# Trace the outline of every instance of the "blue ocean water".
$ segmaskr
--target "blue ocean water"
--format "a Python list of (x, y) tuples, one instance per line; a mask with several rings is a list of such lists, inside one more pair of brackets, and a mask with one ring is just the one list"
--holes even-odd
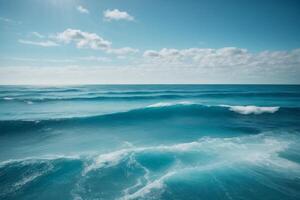
[(125, 200), (134, 199), (188, 200), (203, 199), (244, 199), (279, 199), (300, 199), (300, 86), (292, 85), (90, 85), (88, 86), (0, 86), (0, 199), (60, 199), (64, 200), (121, 199)]

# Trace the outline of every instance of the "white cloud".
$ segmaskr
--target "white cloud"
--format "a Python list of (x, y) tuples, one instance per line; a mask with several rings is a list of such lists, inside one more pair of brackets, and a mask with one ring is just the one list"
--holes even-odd
[(94, 33), (84, 32), (80, 30), (72, 29), (67, 29), (63, 32), (57, 34), (55, 38), (60, 42), (67, 43), (75, 42), (77, 48), (88, 48), (96, 50), (102, 50), (109, 54), (124, 55), (137, 53), (140, 50), (129, 47), (116, 48), (112, 48), (111, 44), (113, 44), (111, 42), (104, 39), (98, 35)]
[(77, 48), (83, 48), (100, 49), (104, 50), (110, 48), (111, 44), (111, 42), (105, 40), (101, 37), (94, 33), (83, 32), (83, 31), (75, 29), (66, 29), (64, 32), (60, 33), (57, 34), (56, 39), (61, 42), (68, 43), (73, 42), (76, 44)]
[(81, 13), (85, 14), (89, 14), (89, 10), (88, 9), (83, 7), (84, 6), (79, 5), (78, 7), (77, 5), (77, 10)]
[(105, 10), (103, 14), (105, 20), (109, 21), (114, 20), (122, 20), (133, 21), (134, 19), (135, 18), (127, 13), (128, 12), (118, 10), (118, 9), (111, 10), (107, 9), (109, 10)]
[(158, 51), (150, 50), (144, 51), (143, 56), (151, 63), (165, 63), (183, 66), (212, 67), (259, 67), (263, 68), (270, 67), (275, 67), (300, 66), (300, 49), (296, 49), (291, 51), (267, 51), (255, 53), (250, 53), (247, 49), (243, 49), (235, 47), (227, 47), (223, 48), (216, 49), (204, 48), (175, 49), (164, 48)]
[[(113, 55), (123, 56), (136, 53), (140, 50), (129, 47), (114, 48), (111, 46), (111, 42), (104, 39), (100, 36), (95, 33), (91, 33), (82, 31), (78, 29), (66, 29), (66, 30), (60, 33), (50, 36), (47, 37), (49, 40), (43, 41), (36, 41), (20, 39), (19, 42), (23, 44), (33, 45), (45, 47), (59, 46), (59, 44), (64, 43), (66, 44), (73, 43), (75, 44), (77, 48), (83, 48), (97, 50), (101, 50), (109, 54), (115, 54)], [(31, 32), (31, 35), (40, 39), (45, 38), (47, 38), (43, 35), (37, 32)]]
[(48, 59), (16, 58), (16, 62), (12, 63), (2, 59), (0, 70), (0, 84), (69, 84), (100, 83), (104, 84), (115, 83), (129, 83), (133, 84), (144, 83), (224, 83), (282, 83), (299, 84), (300, 62), (300, 49), (296, 49), (288, 51), (267, 51), (252, 53), (248, 50), (234, 47), (226, 47), (218, 49), (197, 48), (181, 49), (162, 49), (158, 51), (152, 50), (148, 50), (144, 52), (143, 57), (136, 56), (133, 60), (128, 59), (124, 61), (111, 58), (91, 56), (83, 57), (77, 57), (70, 59)]
[(21, 39), (17, 41), (21, 42), (19, 43), (25, 44), (38, 46), (47, 47), (51, 47), (58, 46), (60, 45), (54, 42), (49, 40), (45, 41), (37, 41), (23, 40)]

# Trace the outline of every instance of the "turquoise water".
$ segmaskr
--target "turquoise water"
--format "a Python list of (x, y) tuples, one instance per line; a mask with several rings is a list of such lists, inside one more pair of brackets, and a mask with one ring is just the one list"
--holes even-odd
[(90, 86), (59, 86), (55, 87), (17, 86), (0, 86), (0, 199), (72, 199), (76, 200), (103, 199), (160, 199), (164, 200), (175, 199), (179, 200), (212, 199), (300, 199), (300, 86), (283, 85), (92, 85)]

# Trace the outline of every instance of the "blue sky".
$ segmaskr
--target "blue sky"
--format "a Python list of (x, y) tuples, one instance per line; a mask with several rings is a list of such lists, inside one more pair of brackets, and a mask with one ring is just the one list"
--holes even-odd
[(300, 1), (294, 0), (262, 0), (258, 1), (236, 0), (200, 0), (196, 1), (146, 0), (44, 0), (0, 0), (0, 84), (56, 84), (111, 83), (299, 83), (300, 67)]

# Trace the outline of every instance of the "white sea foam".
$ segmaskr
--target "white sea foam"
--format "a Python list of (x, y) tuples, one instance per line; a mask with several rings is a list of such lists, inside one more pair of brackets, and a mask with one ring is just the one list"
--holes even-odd
[[(135, 147), (129, 144), (127, 148), (91, 157), (93, 160), (84, 160), (88, 162), (82, 173), (83, 176), (94, 170), (115, 166), (124, 161), (131, 166), (135, 166), (144, 170), (144, 174), (131, 186), (124, 190), (121, 199), (126, 200), (143, 198), (147, 195), (151, 195), (154, 190), (156, 195), (163, 191), (165, 185), (170, 178), (175, 178), (183, 173), (196, 173), (204, 171), (208, 171), (221, 168), (225, 166), (239, 166), (240, 164), (255, 165), (266, 167), (270, 170), (280, 170), (286, 172), (295, 171), (299, 171), (300, 165), (279, 156), (279, 154), (287, 149), (293, 141), (286, 134), (285, 138), (272, 135), (259, 134), (259, 135), (230, 138), (217, 138), (205, 137), (195, 141), (170, 145), (165, 145), (142, 147)], [(178, 164), (174, 164), (162, 175), (155, 174), (137, 161), (136, 158), (139, 153), (145, 154), (154, 152), (161, 153), (174, 153), (176, 159), (180, 159), (180, 154), (184, 155), (191, 153), (195, 156), (195, 153), (205, 154), (215, 157), (212, 161), (199, 165), (195, 164), (191, 165), (183, 160), (179, 160)], [(17, 188), (27, 184), (44, 174), (35, 173), (23, 178), (13, 186)], [(81, 158), (83, 157), (54, 156), (44, 156), (43, 159), (76, 158)], [(32, 158), (20, 161), (29, 162), (33, 160)], [(15, 160), (9, 162), (16, 162), (21, 160)]]
[[(205, 137), (193, 142), (170, 145), (164, 145), (145, 147), (132, 147), (100, 155), (94, 158), (92, 164), (86, 166), (82, 175), (84, 175), (93, 170), (96, 170), (100, 168), (110, 167), (118, 164), (130, 155), (135, 155), (141, 153), (161, 152), (182, 153), (198, 152), (217, 156), (220, 158), (234, 162), (245, 162), (255, 164), (264, 164), (268, 163), (271, 165), (285, 167), (299, 167), (299, 165), (278, 156), (278, 153), (287, 149), (290, 143), (289, 141), (266, 136), (260, 133), (260, 135), (231, 138), (215, 138)], [(284, 163), (290, 163), (287, 165)]]
[(150, 171), (145, 167), (135, 160), (134, 156), (130, 156), (130, 162), (132, 166), (132, 163), (138, 167), (144, 170), (144, 175), (137, 179), (137, 181), (134, 185), (129, 187), (124, 190), (123, 189), (124, 196), (127, 196), (133, 193), (130, 191), (135, 191), (136, 189), (141, 187), (145, 183), (146, 186), (149, 182), (150, 184)]
[[(246, 115), (251, 114), (274, 113), (276, 112), (281, 108), (277, 106), (272, 107), (254, 106), (255, 105), (239, 106), (223, 105), (219, 105), (217, 106), (229, 108), (230, 111), (237, 112), (237, 113)], [(197, 105), (209, 107), (211, 107), (214, 105), (207, 105), (199, 103), (196, 103), (188, 101), (183, 101), (181, 102), (161, 102), (153, 104), (147, 106), (147, 108), (166, 107), (178, 105)]]
[(221, 105), (223, 107), (228, 107), (230, 111), (236, 112), (240, 114), (246, 115), (251, 114), (255, 114), (270, 113), (274, 113), (278, 111), (280, 107), (261, 107), (252, 105), (244, 106), (237, 106)]
[(21, 163), (25, 165), (28, 164), (39, 162), (49, 161), (53, 160), (62, 159), (75, 160), (80, 159), (81, 156), (79, 155), (61, 155), (57, 154), (59, 155), (48, 155), (38, 156), (28, 157), (20, 159), (13, 159), (5, 160), (0, 162), (0, 167), (4, 167), (3, 166), (15, 163)]
[(43, 175), (45, 173), (43, 172), (37, 172), (39, 173), (32, 174), (29, 176), (25, 177), (21, 180), (18, 182), (14, 184), (15, 189), (18, 189), (27, 184), (31, 182), (37, 178)]
[(228, 161), (221, 161), (223, 162), (219, 162), (207, 165), (194, 167), (181, 167), (177, 169), (170, 170), (160, 177), (151, 181), (150, 181), (137, 191), (130, 194), (126, 193), (125, 195), (120, 198), (120, 200), (126, 200), (139, 199), (145, 197), (145, 196), (150, 194), (153, 190), (161, 190), (164, 188), (166, 180), (174, 176), (183, 174), (184, 173), (196, 172), (209, 171), (218, 168), (222, 167)]
[(153, 104), (147, 106), (148, 108), (161, 107), (165, 107), (179, 105), (191, 105), (195, 103), (188, 101), (182, 101), (180, 102), (161, 102)]
[(128, 194), (120, 198), (122, 200), (129, 200), (134, 199), (141, 198), (145, 196), (155, 189), (161, 190), (164, 186), (164, 181), (169, 177), (170, 177), (176, 173), (173, 171), (169, 171), (171, 172), (168, 172), (164, 175), (157, 179), (148, 183), (143, 187), (135, 192), (131, 194)]
[(139, 199), (149, 195), (154, 190), (163, 190), (166, 180), (174, 176), (179, 176), (184, 177), (183, 173), (197, 173), (222, 168), (225, 166), (232, 166), (238, 164), (246, 164), (264, 166), (271, 170), (283, 169), (284, 172), (289, 171), (299, 172), (300, 168), (299, 164), (280, 157), (279, 153), (285, 151), (289, 146), (290, 142), (286, 140), (267, 136), (260, 134), (261, 135), (232, 138), (203, 138), (196, 142), (177, 144), (175, 145), (152, 147), (142, 149), (140, 148), (135, 151), (151, 151), (155, 150), (160, 151), (171, 151), (175, 153), (184, 152), (197, 151), (211, 154), (216, 156), (216, 160), (210, 163), (193, 166), (186, 165), (186, 163), (177, 167), (173, 167), (160, 177), (146, 182), (144, 186), (133, 192), (131, 189), (135, 187), (130, 187), (130, 188), (131, 193), (127, 192), (120, 199), (124, 200)]
[(7, 100), (13, 100), (15, 98), (9, 97), (5, 97), (2, 99)]
[(96, 157), (91, 165), (86, 166), (83, 172), (83, 176), (84, 175), (93, 170), (96, 169), (100, 168), (113, 166), (119, 163), (121, 159), (122, 159), (127, 156), (130, 152), (130, 149), (123, 149), (117, 151), (105, 154), (102, 154)]
[(22, 178), (22, 179), (12, 185), (12, 187), (7, 191), (5, 192), (11, 193), (16, 191), (20, 189), (24, 186), (31, 183), (32, 182), (38, 178), (46, 174), (53, 169), (53, 165), (49, 163), (48, 162), (46, 168), (37, 170), (30, 171), (33, 173), (29, 173), (29, 175), (27, 170), (26, 172)]

